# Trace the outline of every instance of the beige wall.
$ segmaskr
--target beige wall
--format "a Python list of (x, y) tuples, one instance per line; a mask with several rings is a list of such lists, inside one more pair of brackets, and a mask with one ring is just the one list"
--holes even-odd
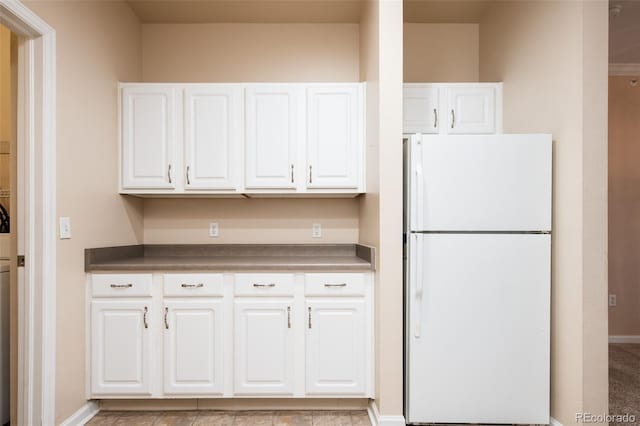
[(375, 331), (376, 341), (376, 405), (382, 415), (397, 416), (403, 413), (403, 309), (402, 250), (402, 194), (402, 2), (397, 0), (385, 1), (370, 0), (365, 2), (361, 24), (361, 78), (367, 81), (367, 150), (368, 192), (360, 201), (360, 242), (378, 247), (376, 283)]
[(609, 335), (640, 335), (640, 262), (640, 222), (638, 218), (640, 195), (640, 145), (637, 141), (640, 130), (640, 84), (634, 87), (630, 83), (636, 76), (609, 77), (609, 258), (609, 293), (617, 295), (617, 307), (609, 307)]
[[(143, 80), (150, 82), (173, 81), (187, 82), (326, 81), (359, 81), (359, 24), (144, 24), (142, 32)], [(144, 201), (144, 243), (224, 243), (231, 242), (257, 243), (261, 242), (282, 243), (352, 243), (358, 241), (358, 199), (252, 199), (248, 200), (226, 199), (167, 200), (149, 199)], [(220, 225), (220, 238), (208, 238), (208, 222), (218, 221)], [(314, 222), (322, 223), (323, 238), (311, 239), (311, 227)]]
[(552, 251), (552, 375), (551, 404), (552, 416), (565, 425), (575, 424), (575, 412), (604, 413), (607, 407), (606, 316), (606, 232), (606, 126), (607, 10), (606, 1), (578, 2), (568, 0), (551, 2), (496, 2), (489, 5), (480, 24), (480, 76), (483, 81), (504, 81), (504, 132), (548, 132), (554, 135), (554, 195)]
[(118, 145), (117, 122), (117, 81), (122, 80), (136, 80), (141, 78), (140, 25), (128, 6), (123, 2), (46, 1), (26, 4), (57, 31), (57, 207), (59, 216), (69, 216), (72, 221), (72, 240), (59, 240), (57, 248), (57, 288), (56, 421), (60, 422), (75, 412), (85, 401), (85, 282), (83, 250), (88, 247), (134, 244), (142, 241), (142, 201), (117, 195), (117, 162)]
[(173, 81), (192, 82), (318, 81), (358, 81), (359, 45), (359, 30), (357, 24), (224, 24), (143, 24), (143, 80), (151, 82)]
[(479, 82), (479, 24), (470, 23), (464, 24), (443, 24), (409, 23), (404, 22), (404, 59), (404, 82)]

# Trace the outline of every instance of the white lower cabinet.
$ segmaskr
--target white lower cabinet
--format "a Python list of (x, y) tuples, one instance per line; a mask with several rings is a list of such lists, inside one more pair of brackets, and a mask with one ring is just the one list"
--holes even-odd
[(152, 325), (150, 321), (150, 314), (151, 300), (92, 300), (91, 305), (91, 392), (95, 395), (116, 395), (120, 394), (135, 395), (151, 395), (150, 383), (151, 375), (151, 347)]
[(232, 397), (373, 397), (373, 308), (372, 273), (296, 273), (206, 274), (92, 274), (88, 303), (91, 322), (88, 328), (90, 382), (87, 397), (100, 399), (117, 398)]
[(170, 301), (164, 301), (164, 393), (169, 395), (190, 394), (223, 394), (223, 319), (222, 300), (206, 300)]
[(319, 395), (332, 394), (342, 395), (349, 394), (356, 394), (363, 395), (365, 391), (365, 379), (366, 365), (364, 361), (366, 352), (365, 301), (361, 300), (308, 300), (307, 306), (306, 371), (306, 393)]
[(292, 311), (293, 299), (286, 301), (258, 300), (234, 302), (235, 320), (235, 365), (234, 372), (235, 380), (234, 393), (241, 395), (263, 395), (267, 394), (282, 395), (293, 395), (293, 375), (294, 342), (292, 335)]

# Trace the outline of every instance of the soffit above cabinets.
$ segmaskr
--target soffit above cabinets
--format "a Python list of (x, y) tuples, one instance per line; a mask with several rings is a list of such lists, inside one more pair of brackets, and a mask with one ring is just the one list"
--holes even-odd
[(358, 23), (360, 19), (362, 1), (356, 0), (184, 0), (126, 0), (136, 14), (143, 23)]
[(413, 23), (479, 23), (484, 12), (490, 1), (484, 0), (458, 0), (454, 1), (450, 0), (405, 0), (403, 6), (404, 18), (404, 22)]

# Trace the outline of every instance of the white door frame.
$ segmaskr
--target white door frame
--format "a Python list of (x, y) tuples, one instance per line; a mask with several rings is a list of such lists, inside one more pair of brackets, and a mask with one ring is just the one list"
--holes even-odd
[(18, 0), (0, 0), (0, 22), (21, 37), (18, 55), (18, 133), (17, 137), (18, 173), (18, 254), (25, 255), (26, 265), (18, 271), (18, 425), (51, 425), (55, 424), (56, 288), (56, 72), (56, 35), (53, 29)]

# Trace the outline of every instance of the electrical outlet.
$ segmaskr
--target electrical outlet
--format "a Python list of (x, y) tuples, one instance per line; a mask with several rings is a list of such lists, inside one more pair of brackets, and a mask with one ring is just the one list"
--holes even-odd
[(609, 297), (609, 306), (614, 307), (617, 305), (617, 298), (615, 294), (610, 294)]
[(68, 217), (60, 217), (59, 220), (59, 235), (60, 239), (71, 239), (71, 225), (70, 218)]
[(218, 237), (219, 235), (219, 227), (218, 223), (210, 223), (209, 226), (209, 236), (213, 238)]
[(322, 236), (322, 228), (320, 223), (313, 223), (312, 226), (312, 238), (321, 238)]

